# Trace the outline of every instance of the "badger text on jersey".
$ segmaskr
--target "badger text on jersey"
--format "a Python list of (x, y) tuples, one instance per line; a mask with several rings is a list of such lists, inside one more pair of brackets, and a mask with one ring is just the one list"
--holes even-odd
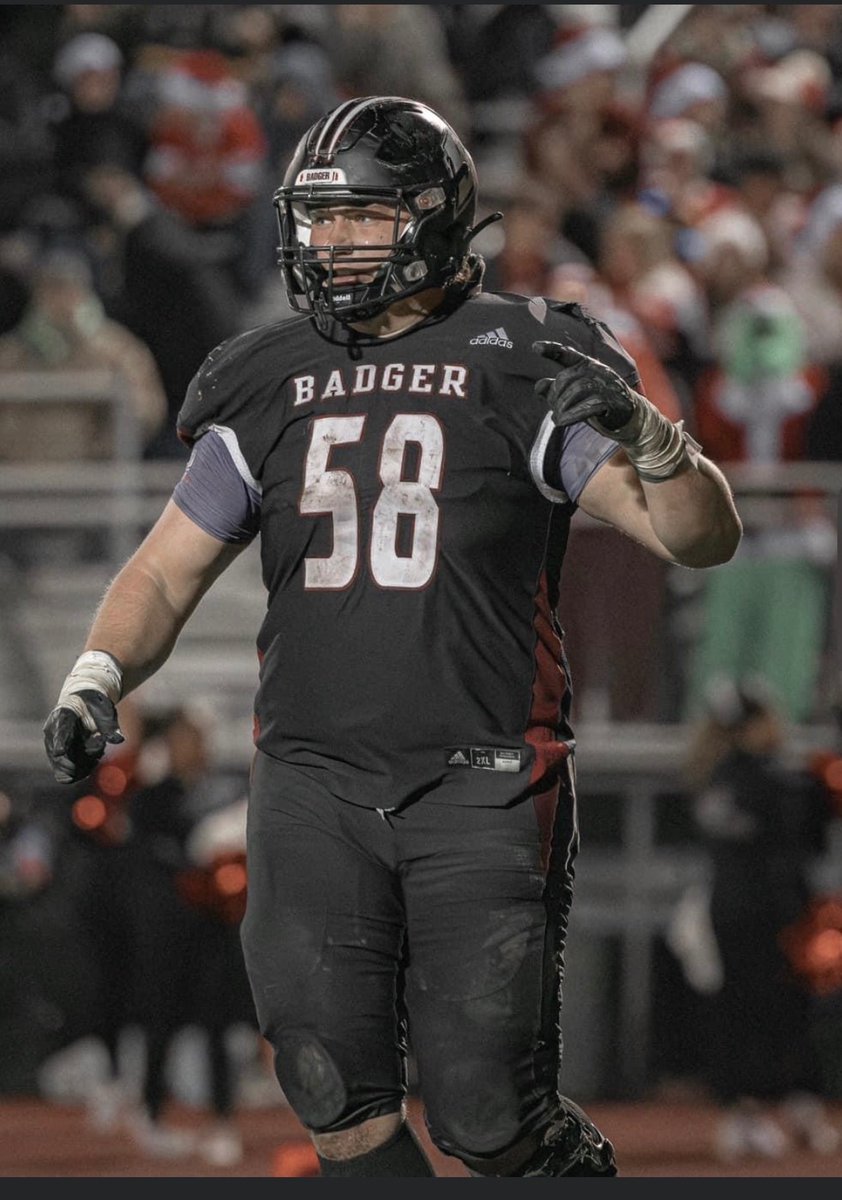
[(422, 395), (450, 396), (465, 399), (469, 374), (468, 367), (451, 364), (414, 364), (394, 363), (383, 364), (359, 364), (352, 368), (331, 370), (324, 378), (313, 374), (292, 377), (295, 405), (344, 397), (386, 392), (397, 392)]

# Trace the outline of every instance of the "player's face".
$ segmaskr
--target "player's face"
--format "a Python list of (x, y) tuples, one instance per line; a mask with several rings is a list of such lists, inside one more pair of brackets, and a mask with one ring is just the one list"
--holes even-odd
[(349, 282), (362, 283), (371, 282), (380, 263), (389, 256), (389, 249), (402, 232), (409, 219), (409, 212), (401, 211), (396, 232), (394, 206), (372, 204), (327, 206), (310, 209), (310, 247), (334, 247), (335, 281), (340, 284)]

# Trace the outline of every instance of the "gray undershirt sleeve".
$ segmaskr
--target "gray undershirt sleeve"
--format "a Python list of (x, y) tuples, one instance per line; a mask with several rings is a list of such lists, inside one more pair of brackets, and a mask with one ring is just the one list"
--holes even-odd
[(586, 484), (601, 466), (620, 448), (617, 442), (601, 434), (585, 422), (578, 422), (563, 429), (555, 430), (549, 441), (544, 461), (544, 477), (550, 486), (565, 493), (571, 502), (577, 503)]
[(242, 543), (251, 541), (259, 531), (262, 498), (259, 485), (250, 475), (238, 449), (233, 431), (219, 427), (213, 427), (196, 442), (184, 473), (174, 488), (172, 499), (185, 514), (208, 534), (226, 543)]

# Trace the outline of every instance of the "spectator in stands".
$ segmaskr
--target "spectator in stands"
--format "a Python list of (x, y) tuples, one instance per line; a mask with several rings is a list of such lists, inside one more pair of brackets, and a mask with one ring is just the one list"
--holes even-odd
[(646, 111), (648, 120), (651, 124), (664, 120), (686, 119), (700, 124), (715, 144), (723, 131), (728, 113), (729, 90), (725, 79), (712, 67), (703, 62), (687, 61), (680, 63), (657, 79), (649, 94)]
[(0, 235), (0, 335), (5, 334), (15, 327), (24, 314), (30, 296), (30, 265), (35, 252), (34, 238), (21, 229), (4, 235)]
[(64, 97), (64, 107), (54, 126), (53, 191), (73, 200), (84, 208), (86, 204), (82, 183), (84, 174), (91, 165), (104, 161), (121, 162), (130, 172), (139, 173), (147, 151), (146, 133), (133, 111), (121, 105), (121, 94), (124, 60), (120, 49), (110, 37), (98, 32), (79, 33), (63, 45), (56, 55), (53, 71)]
[(257, 194), (266, 148), (262, 129), (249, 104), (246, 85), (237, 78), (226, 58), (218, 51), (203, 48), (176, 54), (158, 78), (158, 109), (149, 131), (149, 151), (142, 168), (145, 182), (163, 204), (198, 229), (230, 229)]
[[(534, 64), (549, 50), (557, 30), (558, 7), (539, 4), (465, 5), (436, 6), (445, 29), (450, 57), (463, 83), (468, 103), (501, 101), (511, 103), (515, 112), (517, 104), (530, 98), (536, 87)], [(495, 135), (491, 129), (474, 130), (484, 140)]]
[[(53, 41), (58, 48), (80, 36), (95, 34), (106, 36), (118, 46), (126, 62), (132, 58), (149, 19), (148, 6), (96, 4), (68, 4), (55, 7)], [(170, 12), (181, 12), (177, 6), (158, 6)], [(201, 10), (202, 6), (190, 6), (190, 11)]]
[(251, 102), (247, 84), (237, 76), (230, 61), (220, 51), (204, 46), (172, 54), (158, 69), (154, 91), (154, 112), (149, 123), (149, 148), (141, 172), (144, 183), (164, 207), (214, 243), (242, 300), (253, 296), (253, 280), (245, 270), (249, 217), (264, 185), (268, 145), (263, 129)]
[(142, 743), (142, 713), (132, 696), (119, 705), (126, 739), (98, 767), (84, 788), (79, 788), (71, 809), (71, 838), (64, 852), (74, 860), (74, 887), (68, 899), (89, 982), (86, 1005), (87, 1027), (84, 1034), (98, 1039), (104, 1050), (104, 1072), (93, 1084), (85, 1098), (86, 1117), (93, 1130), (102, 1134), (116, 1129), (127, 1116), (135, 1099), (121, 1059), (122, 1039), (138, 1017), (133, 991), (135, 987), (134, 934), (129, 881), (133, 873), (135, 848), (129, 810), (132, 793), (137, 786), (137, 765)]
[[(140, 446), (147, 444), (162, 425), (166, 414), (166, 401), (155, 361), (147, 345), (122, 325), (108, 318), (93, 287), (89, 262), (77, 249), (60, 246), (46, 248), (35, 265), (30, 301), (20, 322), (0, 339), (0, 372), (51, 376), (58, 381), (67, 371), (106, 371), (113, 374), (118, 391), (138, 429)], [(4, 404), (0, 410), (0, 457), (7, 462), (109, 459), (117, 452), (114, 422), (98, 407), (54, 399), (53, 405), (40, 404), (35, 396), (23, 407), (19, 404)]]
[(632, 195), (638, 170), (637, 153), (639, 129), (635, 110), (619, 100), (618, 85), (621, 70), (627, 59), (624, 42), (618, 32), (606, 24), (583, 23), (578, 13), (570, 21), (563, 20), (551, 49), (536, 62), (534, 70), (533, 116), (524, 133), (523, 156), (528, 169), (555, 194), (560, 212), (559, 231), (594, 262), (597, 254), (598, 228), (619, 201)]
[[(834, 151), (825, 113), (835, 68), (830, 63), (838, 53), (831, 38), (803, 37), (795, 26), (800, 6), (693, 5), (673, 33), (659, 49), (648, 71), (647, 88), (650, 112), (661, 114), (656, 119), (671, 115), (692, 116), (692, 107), (702, 101), (703, 120), (711, 119), (710, 129), (714, 153), (714, 170), (720, 178), (738, 156), (773, 151), (785, 158), (793, 187), (807, 193), (827, 180)], [(831, 14), (835, 6), (821, 6), (838, 32), (839, 20)]]
[(47, 85), (32, 58), (25, 53), (21, 28), (22, 6), (0, 6), (0, 231), (9, 233), (23, 216), (30, 198), (49, 188), (53, 146), (46, 99)]
[(830, 365), (842, 357), (839, 332), (842, 327), (842, 183), (833, 183), (819, 192), (810, 206), (805, 226), (796, 243), (794, 256), (790, 267), (781, 278), (781, 284), (793, 301), (804, 322), (809, 355), (816, 362)]
[(204, 236), (175, 213), (164, 207), (137, 178), (120, 166), (101, 165), (88, 172), (84, 183), (103, 223), (117, 234), (122, 291), (116, 301), (122, 322), (149, 347), (155, 359), (165, 392), (168, 417), (157, 434), (146, 446), (146, 458), (184, 457), (184, 448), (176, 436), (174, 418), (183, 401), (186, 388), (198, 365), (210, 349), (242, 327), (242, 305), (227, 268), (227, 250)]
[(99, 232), (91, 223), (91, 209), (68, 197), (46, 190), (32, 197), (15, 229), (3, 239), (2, 263), (11, 277), (6, 281), (12, 286), (4, 299), (4, 327), (0, 332), (8, 332), (23, 316), (32, 291), (36, 262), (48, 247), (70, 247), (85, 259), (91, 273), (93, 288), (102, 302), (107, 315), (118, 321), (121, 317), (111, 309), (110, 295), (114, 288), (113, 251), (108, 238), (99, 238)]
[[(320, 43), (291, 21), (291, 8), (275, 15), (262, 7), (231, 8), (226, 45), (235, 53), (234, 64), (239, 76), (248, 80), (250, 98), (268, 144), (258, 198), (249, 208), (243, 219), (243, 257), (240, 277), (246, 279), (249, 296), (260, 303), (267, 291), (272, 320), (285, 304), (279, 290), (275, 263), (278, 232), (275, 211), (265, 203), (265, 196), (274, 190), (301, 136), (318, 118), (325, 106), (340, 103), (331, 60)], [(257, 40), (262, 30), (263, 44)]]
[(768, 242), (760, 224), (745, 211), (732, 207), (719, 210), (698, 226), (697, 276), (704, 287), (712, 317), (711, 338), (713, 366), (701, 376), (696, 391), (697, 428), (706, 445), (715, 446), (719, 461), (780, 462), (804, 457), (804, 435), (809, 414), (817, 403), (823, 381), (822, 373), (810, 369), (807, 329), (788, 293), (771, 279)]
[(667, 369), (688, 381), (692, 381), (707, 351), (708, 321), (704, 294), (685, 263), (678, 258), (675, 247), (675, 231), (671, 223), (639, 202), (627, 202), (616, 209), (600, 228), (598, 267), (601, 276), (611, 288), (616, 302), (630, 310), (647, 330), (658, 356)]
[(805, 205), (803, 196), (796, 187), (797, 173), (791, 160), (775, 149), (765, 147), (758, 150), (739, 152), (729, 167), (727, 179), (732, 196), (732, 202), (759, 223), (766, 238), (770, 271), (775, 278), (789, 266), (793, 254), (795, 237), (804, 221)]
[(451, 61), (443, 28), (435, 5), (388, 5), (337, 4), (329, 6), (330, 20), (325, 32), (324, 45), (332, 63), (339, 90), (346, 96), (379, 94), (409, 96), (431, 105), (466, 137), (470, 137), (471, 119), (461, 79)]
[(216, 46), (225, 56), (237, 78), (246, 86), (249, 96), (254, 99), (267, 82), (273, 58), (282, 40), (289, 18), (283, 11), (266, 5), (245, 4), (223, 6), (217, 23)]
[(653, 61), (648, 65), (647, 80), (650, 92), (655, 84), (683, 64), (694, 63), (711, 66), (730, 89), (747, 61), (756, 61), (759, 24), (764, 23), (764, 15), (756, 5), (691, 5), (672, 32), (656, 51)]
[(678, 117), (655, 122), (645, 135), (641, 144), (637, 199), (646, 208), (671, 223), (676, 230), (679, 248), (692, 255), (692, 244), (684, 235), (720, 206), (731, 201), (731, 190), (713, 179), (710, 174), (713, 164), (713, 149), (710, 137), (702, 125), (690, 118)]
[[(805, 458), (807, 430), (825, 379), (809, 358), (808, 331), (786, 291), (769, 278), (766, 239), (757, 221), (737, 209), (722, 209), (701, 225), (702, 251), (697, 266), (713, 312), (712, 365), (700, 376), (694, 395), (698, 436), (715, 449), (721, 462), (771, 465)], [(798, 722), (811, 719), (825, 646), (831, 566), (835, 555), (833, 520), (819, 497), (793, 492), (786, 509), (774, 524), (748, 522), (741, 550), (727, 569), (705, 580), (704, 607), (688, 688), (688, 712), (693, 712), (708, 681), (724, 670), (763, 670), (783, 697), (787, 715)]]
[(269, 54), (258, 83), (252, 86), (251, 93), (268, 142), (267, 164), (270, 171), (278, 177), (300, 138), (322, 111), (325, 103), (338, 104), (340, 99), (333, 67), (329, 56), (322, 46), (292, 27), (282, 27), (277, 43)]
[(810, 898), (810, 864), (823, 848), (832, 811), (826, 793), (812, 774), (784, 767), (781, 756), (786, 736), (783, 710), (763, 677), (721, 678), (712, 683), (705, 696), (705, 707), (694, 729), (687, 763), (697, 828), (712, 862), (710, 915), (722, 985), (714, 995), (706, 1035), (710, 1086), (723, 1111), (715, 1136), (714, 1150), (728, 1163), (745, 1157), (780, 1158), (793, 1142), (819, 1153), (833, 1153), (841, 1140), (823, 1102), (822, 1078), (810, 1034), (810, 996), (793, 972), (781, 943), (781, 934), (804, 913)]
[(832, 83), (831, 69), (825, 56), (813, 50), (799, 48), (791, 51), (774, 62), (751, 66), (743, 73), (739, 86), (745, 101), (745, 117), (733, 126), (730, 142), (743, 150), (762, 150), (772, 147), (789, 161), (791, 171), (803, 192), (810, 194), (832, 180), (835, 168), (833, 137), (825, 117)]
[(810, 416), (806, 436), (806, 457), (818, 461), (842, 461), (842, 343), (838, 334), (842, 325), (842, 184), (835, 183), (822, 190), (812, 204), (806, 225), (796, 244), (796, 255), (782, 282), (804, 320), (810, 351), (826, 369), (826, 382), (818, 402)]
[(551, 272), (571, 257), (583, 261), (583, 254), (559, 234), (560, 210), (557, 196), (540, 179), (526, 177), (516, 197), (508, 206), (500, 250), (489, 260), (487, 268), (487, 286), (503, 291), (532, 295), (546, 295)]
[(44, 965), (52, 890), (62, 848), (56, 827), (55, 804), (51, 815), (40, 809), (24, 785), (18, 783), (0, 791), (0, 1090), (4, 1097), (36, 1095), (40, 1065), (54, 1048), (60, 1034), (53, 985), (57, 976), (45, 972)]
[[(130, 810), (135, 851), (132, 875), (125, 883), (133, 913), (136, 999), (147, 1048), (141, 1108), (128, 1125), (139, 1147), (154, 1157), (178, 1157), (196, 1151), (216, 1166), (234, 1166), (242, 1156), (241, 1140), (233, 1119), (236, 1100), (233, 1066), (225, 1037), (234, 1024), (254, 1019), (238, 934), (245, 903), (244, 837), (245, 829), (244, 782), (217, 772), (211, 751), (212, 728), (205, 714), (180, 708), (148, 715), (139, 771), (146, 781), (132, 794)], [(166, 1063), (177, 1031), (192, 1023), (204, 1032), (210, 1070), (210, 1095), (207, 1106), (213, 1121), (198, 1140), (165, 1119), (171, 1090)]]
[(590, 113), (596, 115), (615, 102), (620, 69), (626, 64), (628, 57), (624, 41), (619, 32), (602, 22), (585, 19), (580, 6), (579, 11), (562, 20), (550, 48), (535, 64), (534, 75), (536, 86), (532, 99), (539, 110), (546, 113), (564, 114), (581, 121)]
[(795, 45), (804, 48), (818, 51), (827, 56), (836, 76), (842, 75), (842, 10), (839, 5), (827, 4), (789, 4), (779, 6), (781, 14), (790, 26)]

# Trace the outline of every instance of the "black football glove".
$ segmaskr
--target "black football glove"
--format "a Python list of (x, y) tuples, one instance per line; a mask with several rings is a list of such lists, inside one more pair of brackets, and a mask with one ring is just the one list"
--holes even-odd
[(684, 431), (683, 421), (674, 423), (661, 413), (646, 397), (629, 386), (616, 371), (600, 361), (558, 342), (536, 341), (531, 349), (560, 365), (562, 369), (554, 376), (538, 380), (534, 390), (549, 406), (555, 425), (562, 427), (584, 421), (601, 434), (621, 444), (629, 460), (640, 478), (652, 482), (659, 482), (670, 478), (688, 461), (697, 462), (702, 447)]
[(119, 728), (115, 704), (122, 694), (122, 668), (110, 652), (89, 649), (80, 656), (64, 681), (55, 706), (48, 716), (43, 728), (45, 747), (57, 783), (71, 783), (83, 779), (90, 774), (104, 753), (107, 744), (118, 744), (126, 740)]
[(560, 365), (562, 369), (553, 377), (543, 378), (536, 383), (535, 392), (549, 404), (555, 425), (565, 426), (585, 420), (600, 432), (617, 440), (628, 440), (615, 437), (617, 433), (625, 430), (638, 411), (637, 395), (614, 370), (603, 363), (561, 343), (548, 341), (536, 341), (532, 347), (534, 351)]
[(102, 692), (91, 689), (79, 691), (51, 711), (43, 727), (46, 752), (57, 783), (72, 783), (87, 777), (97, 765), (108, 744), (121, 744), (125, 739), (119, 727), (116, 709), (111, 700)]

